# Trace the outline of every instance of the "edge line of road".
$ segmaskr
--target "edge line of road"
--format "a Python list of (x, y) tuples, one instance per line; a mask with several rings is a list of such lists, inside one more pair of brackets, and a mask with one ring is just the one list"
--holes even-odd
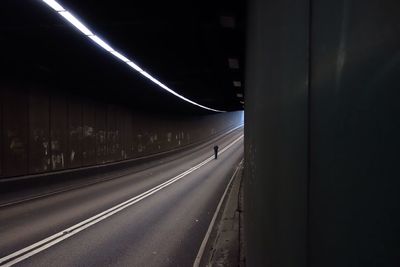
[(56, 170), (34, 174), (29, 174), (21, 176), (14, 176), (0, 179), (0, 184), (15, 181), (32, 179), (47, 176), (58, 174), (66, 174), (79, 171), (86, 170), (95, 169), (100, 167), (104, 167), (116, 165), (121, 163), (132, 162), (140, 160), (151, 159), (155, 157), (164, 155), (173, 152), (178, 152), (181, 150), (186, 149), (193, 145), (195, 146), (197, 145), (201, 146), (203, 144), (210, 142), (215, 139), (219, 139), (219, 138), (228, 134), (244, 126), (244, 123), (242, 123), (237, 126), (234, 126), (225, 131), (222, 131), (213, 136), (209, 139), (200, 140), (190, 144), (184, 145), (184, 146), (165, 151), (135, 158), (126, 159), (117, 161), (97, 164), (94, 165), (71, 168), (60, 170)]
[(236, 169), (231, 177), (229, 182), (219, 202), (209, 226), (205, 236), (202, 242), (192, 267), (199, 267), (202, 258), (207, 244), (209, 239), (218, 215), (226, 196), (229, 189), (240, 168), (243, 163), (244, 159), (243, 158), (237, 166)]
[[(22, 203), (42, 198), (54, 195), (73, 190), (103, 182), (115, 179), (131, 174), (133, 172), (126, 173), (119, 175), (97, 179), (90, 181), (72, 185), (53, 191), (21, 199), (2, 203), (0, 203), (0, 208)], [(244, 126), (242, 124), (238, 126), (231, 129), (217, 137), (213, 139), (218, 140), (240, 128)], [(113, 165), (122, 162), (116, 162), (88, 167), (78, 168), (81, 170), (91, 168), (101, 167), (109, 165)], [(140, 160), (141, 159), (149, 158), (160, 155), (167, 152), (163, 152), (161, 153), (129, 160), (128, 161)], [(77, 169), (70, 170), (66, 170), (60, 171), (57, 173), (67, 173), (73, 171), (77, 171)], [(0, 179), (0, 184), (5, 182), (14, 181), (11, 179), (5, 180)], [(51, 175), (57, 172), (51, 172), (45, 175)], [(204, 141), (204, 145), (205, 144), (212, 141)], [(172, 151), (166, 151), (169, 152), (174, 152)]]
[[(31, 245), (0, 258), (0, 267), (11, 266), (28, 258), (60, 242), (107, 218), (152, 195), (166, 187), (178, 181), (184, 177), (208, 163), (214, 159), (214, 154), (193, 167), (178, 175), (146, 191), (121, 203), (114, 206), (100, 213), (85, 220), (59, 232), (37, 242)], [(244, 135), (243, 134), (223, 148), (219, 153), (220, 154), (224, 153), (228, 149), (242, 139)]]

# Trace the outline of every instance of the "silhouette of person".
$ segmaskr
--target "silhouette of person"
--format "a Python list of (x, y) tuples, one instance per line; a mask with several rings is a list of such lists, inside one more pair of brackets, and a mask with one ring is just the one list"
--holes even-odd
[(215, 159), (217, 159), (218, 155), (218, 146), (216, 145), (215, 144), (214, 149)]

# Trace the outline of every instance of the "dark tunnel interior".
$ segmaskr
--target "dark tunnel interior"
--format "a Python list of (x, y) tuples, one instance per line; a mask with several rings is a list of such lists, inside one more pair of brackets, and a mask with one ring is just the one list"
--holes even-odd
[[(234, 266), (298, 267), (375, 266), (400, 267), (400, 172), (399, 168), (400, 130), (400, 2), (396, 0), (290, 0), (150, 1), (93, 1), (61, 0), (56, 2), (64, 9), (56, 11), (46, 3), (54, 0), (3, 0), (0, 6), (0, 223), (0, 234), (12, 240), (14, 236), (7, 232), (14, 214), (1, 204), (1, 200), (15, 192), (73, 179), (119, 172), (150, 160), (158, 161), (138, 180), (146, 195), (160, 190), (147, 184), (161, 165), (170, 166), (157, 172), (165, 175), (180, 171), (185, 175), (202, 167), (203, 185), (197, 180), (177, 194), (166, 209), (151, 208), (152, 219), (145, 220), (141, 210), (134, 214), (142, 226), (153, 222), (152, 229), (168, 229), (189, 239), (202, 240), (208, 224), (193, 232), (184, 232), (186, 228), (195, 229), (202, 219), (191, 214), (197, 206), (227, 203), (223, 186), (235, 193), (235, 185), (230, 185), (243, 161), (243, 179), (236, 197), (244, 199), (235, 212), (240, 212), (239, 250)], [(192, 254), (182, 256), (182, 262), (148, 262), (149, 266), (184, 265), (196, 258), (193, 248), (207, 251), (210, 245), (185, 243), (163, 238), (166, 251), (172, 247), (178, 250), (192, 249)], [(13, 251), (21, 248), (0, 242), (0, 267), (13, 261)], [(90, 34), (84, 34), (61, 16), (68, 11), (90, 29)], [(177, 217), (171, 206), (182, 208), (190, 221), (190, 227)], [(93, 36), (101, 38), (115, 50), (108, 51), (92, 41)], [(233, 175), (229, 183), (219, 181), (209, 186), (210, 178)], [(110, 266), (129, 263), (119, 251), (119, 261), (101, 262)], [(138, 231), (129, 233), (141, 240), (146, 233), (153, 240), (153, 232)], [(217, 144), (222, 156), (206, 162), (204, 154), (212, 157)], [(127, 252), (138, 248), (134, 244), (124, 247), (122, 243), (114, 248)], [(210, 221), (223, 218), (223, 214), (211, 219), (214, 208), (207, 208), (206, 215)], [(87, 213), (91, 216), (107, 209), (105, 204)], [(99, 203), (110, 198), (108, 189), (103, 189), (104, 198), (95, 198)], [(116, 192), (112, 203), (126, 202)], [(163, 219), (172, 221), (170, 228), (158, 224)], [(38, 234), (23, 246), (45, 238)], [(164, 254), (154, 249), (149, 258)], [(160, 179), (158, 187), (173, 182)], [(144, 261), (145, 257), (134, 255), (131, 259)], [(76, 206), (86, 207), (77, 196)], [(65, 229), (77, 221), (61, 224)], [(215, 168), (206, 173), (206, 163)], [(118, 58), (113, 52), (121, 53), (125, 59)], [(140, 66), (138, 71), (129, 62)], [(122, 218), (116, 225), (124, 225)], [(78, 215), (81, 221), (87, 215)], [(57, 198), (52, 204), (63, 201)]]

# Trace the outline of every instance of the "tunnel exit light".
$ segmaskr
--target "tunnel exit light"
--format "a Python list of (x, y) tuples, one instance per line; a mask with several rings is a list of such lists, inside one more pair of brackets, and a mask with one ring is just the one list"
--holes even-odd
[(189, 103), (197, 106), (204, 109), (216, 112), (225, 112), (225, 111), (214, 109), (204, 106), (189, 99), (177, 93), (145, 71), (138, 65), (132, 60), (126, 57), (122, 54), (114, 49), (105, 41), (92, 32), (92, 31), (73, 15), (55, 0), (41, 0), (54, 10), (68, 22), (78, 30), (86, 36), (93, 42), (103, 49), (115, 58), (125, 63), (144, 77), (168, 92), (181, 99)]

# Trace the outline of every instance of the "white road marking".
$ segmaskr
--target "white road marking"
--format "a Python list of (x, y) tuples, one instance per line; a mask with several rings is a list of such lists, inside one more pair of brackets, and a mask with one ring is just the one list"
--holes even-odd
[[(1, 204), (0, 203), (0, 208), (17, 204), (53, 195), (65, 192), (86, 186), (87, 186), (121, 177), (120, 175), (114, 177), (101, 179), (96, 179), (93, 181), (88, 181), (90, 182), (80, 184), (77, 186), (74, 185), (66, 187), (66, 188), (43, 194), (22, 199)], [(13, 181), (28, 179), (39, 176), (40, 175), (30, 175), (22, 177), (14, 177), (12, 178), (0, 179), (0, 187), (2, 184), (2, 182), (6, 182)], [(165, 154), (171, 151), (162, 152), (157, 154), (136, 158), (137, 159), (146, 159), (146, 158), (150, 159), (154, 156)], [(67, 173), (72, 171), (70, 170), (60, 170), (62, 171), (53, 172), (45, 174), (39, 174), (42, 175), (50, 175), (56, 173)], [(245, 124), (241, 124), (236, 127), (231, 129), (223, 134), (224, 136), (243, 126)], [(78, 168), (81, 170), (88, 169), (92, 169), (99, 166), (89, 166), (91, 167), (86, 167)], [(106, 166), (115, 165), (115, 161), (114, 163), (110, 163), (102, 164), (102, 166)], [(206, 142), (213, 142), (214, 139)], [(123, 175), (127, 175), (130, 173), (126, 173)], [(176, 150), (182, 149), (181, 147)], [(160, 161), (160, 164), (164, 162)]]
[(197, 267), (201, 265), (200, 264), (206, 246), (214, 226), (217, 217), (228, 190), (238, 171), (243, 162), (243, 159), (239, 164), (232, 176), (222, 196), (218, 205), (211, 221), (208, 229), (200, 247), (197, 255), (193, 264), (193, 267)]
[[(202, 162), (182, 173), (161, 184), (119, 204), (83, 221), (44, 239), (4, 257), (0, 258), (0, 267), (11, 266), (28, 258), (68, 238), (101, 221), (107, 218), (152, 195), (164, 188), (174, 183), (208, 163), (214, 159), (214, 154)], [(243, 134), (221, 150), (219, 154), (223, 153), (232, 146), (243, 138)]]

